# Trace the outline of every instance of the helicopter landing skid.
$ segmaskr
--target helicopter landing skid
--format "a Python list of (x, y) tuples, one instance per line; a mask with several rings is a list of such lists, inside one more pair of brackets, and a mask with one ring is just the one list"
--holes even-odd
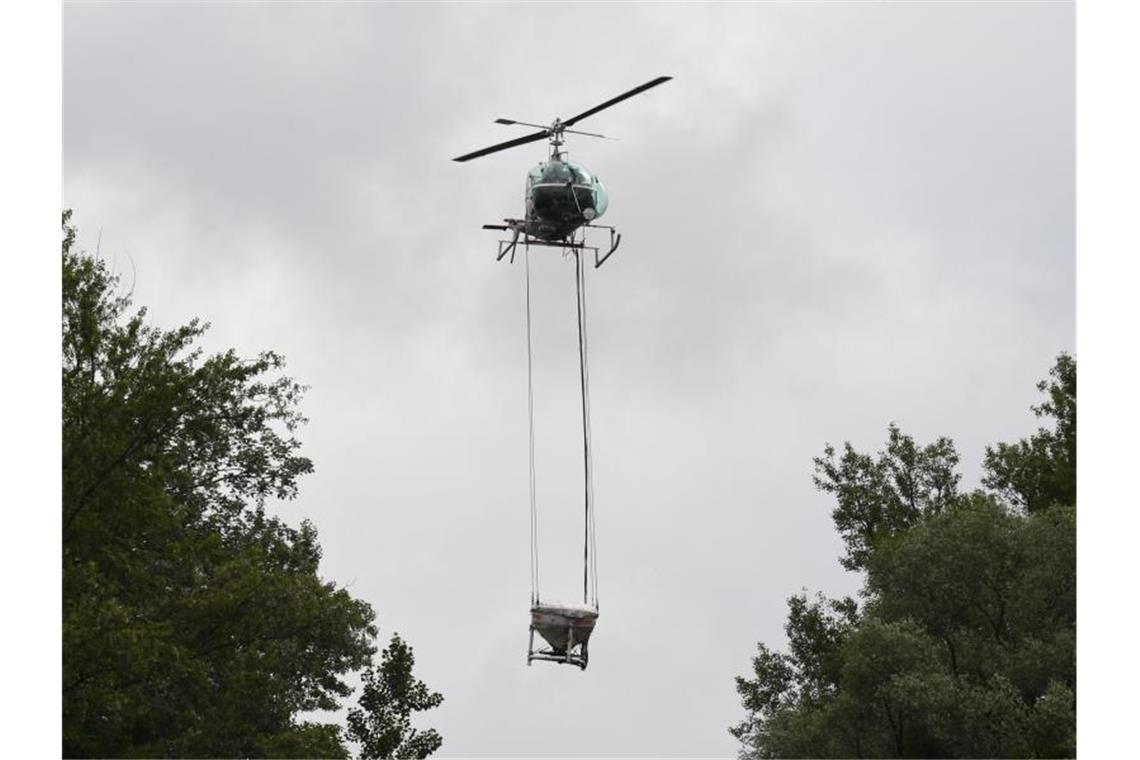
[[(482, 228), (503, 231), (510, 231), (514, 233), (511, 240), (498, 240), (498, 250), (495, 261), (500, 261), (509, 254), (511, 263), (513, 263), (517, 246), (521, 241), (524, 247), (537, 246), (550, 247), (576, 251), (585, 250), (593, 251), (595, 258), (595, 268), (599, 268), (619, 247), (621, 240), (621, 235), (614, 227), (603, 225), (582, 225), (581, 229), (605, 229), (609, 231), (610, 237), (610, 246), (604, 255), (600, 254), (600, 247), (587, 245), (584, 238), (580, 241), (550, 241), (536, 238), (522, 232), (517, 223), (503, 225), (484, 224)], [(523, 238), (520, 242), (520, 233)]]

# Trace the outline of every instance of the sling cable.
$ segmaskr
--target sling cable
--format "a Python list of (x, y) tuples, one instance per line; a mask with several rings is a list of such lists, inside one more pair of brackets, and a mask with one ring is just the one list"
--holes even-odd
[[(529, 245), (525, 254), (527, 359), (528, 382), (531, 593), (531, 619), (527, 663), (539, 660), (575, 665), (584, 670), (588, 662), (588, 642), (598, 617), (597, 568), (591, 439), (586, 298), (583, 262), (578, 248), (568, 249), (574, 258), (582, 424), (583, 480), (583, 505), (584, 509), (582, 595), (582, 604), (544, 603), (541, 599), (539, 585), (539, 555), (537, 535), (537, 510), (536, 487), (532, 318), (532, 299)], [(536, 631), (547, 646), (535, 649)]]

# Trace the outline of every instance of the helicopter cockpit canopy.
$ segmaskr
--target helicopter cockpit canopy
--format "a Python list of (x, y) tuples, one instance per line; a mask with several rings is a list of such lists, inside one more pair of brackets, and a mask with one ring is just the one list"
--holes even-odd
[(528, 172), (527, 187), (527, 203), (540, 218), (547, 221), (593, 220), (602, 216), (608, 206), (608, 197), (603, 184), (582, 165), (564, 160), (552, 160), (538, 164)]

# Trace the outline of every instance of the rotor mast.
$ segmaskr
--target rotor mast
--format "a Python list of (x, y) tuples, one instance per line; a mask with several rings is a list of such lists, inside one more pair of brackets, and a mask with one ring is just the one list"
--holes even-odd
[(561, 148), (564, 144), (564, 132), (565, 128), (561, 119), (557, 117), (549, 129), (549, 136), (551, 151), (549, 160), (559, 162), (563, 160), (564, 152)]

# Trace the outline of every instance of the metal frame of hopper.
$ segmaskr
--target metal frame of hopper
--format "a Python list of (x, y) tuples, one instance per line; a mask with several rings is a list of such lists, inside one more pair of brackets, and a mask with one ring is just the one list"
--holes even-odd
[[(532, 618), (530, 628), (527, 661), (528, 666), (535, 660), (547, 661), (578, 666), (582, 670), (586, 669), (588, 662), (588, 642), (597, 618), (596, 611), (588, 617), (562, 615), (550, 607), (543, 605), (532, 606)], [(536, 625), (535, 614), (564, 617), (566, 622), (567, 640), (565, 651), (560, 651), (551, 646), (536, 650), (534, 642), (536, 630), (542, 636)], [(588, 625), (581, 624), (575, 625), (575, 619), (588, 621)], [(577, 641), (575, 637), (575, 631), (584, 632)]]

